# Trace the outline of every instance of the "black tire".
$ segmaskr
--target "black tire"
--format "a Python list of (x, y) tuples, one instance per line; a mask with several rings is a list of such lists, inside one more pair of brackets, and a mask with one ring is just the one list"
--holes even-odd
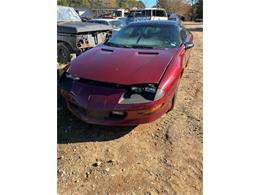
[(176, 88), (175, 92), (172, 99), (172, 104), (171, 108), (166, 112), (168, 112), (172, 111), (175, 107), (176, 103), (176, 96), (177, 98), (178, 89), (180, 81), (181, 78), (179, 78)]
[(70, 51), (68, 47), (63, 43), (58, 43), (57, 46), (57, 57), (58, 57), (57, 61), (60, 63), (65, 64), (69, 62), (70, 62)]
[(176, 91), (172, 99), (172, 104), (171, 108), (166, 112), (168, 112), (172, 111), (175, 107), (176, 101), (177, 91)]

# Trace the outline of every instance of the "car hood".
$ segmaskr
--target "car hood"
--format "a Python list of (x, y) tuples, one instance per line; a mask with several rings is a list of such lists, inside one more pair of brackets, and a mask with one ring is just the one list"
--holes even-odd
[(102, 45), (89, 50), (81, 55), (70, 63), (69, 73), (77, 76), (81, 78), (98, 81), (112, 83), (130, 85), (130, 84), (159, 83), (162, 76), (170, 61), (174, 57), (178, 50), (176, 48), (161, 50), (142, 49), (122, 48), (110, 47)]
[(68, 33), (75, 34), (79, 33), (95, 31), (112, 30), (112, 27), (111, 27), (107, 25), (98, 24), (86, 22), (82, 22), (72, 21), (74, 22), (70, 21), (72, 22), (58, 22), (57, 25), (57, 29), (58, 33)]

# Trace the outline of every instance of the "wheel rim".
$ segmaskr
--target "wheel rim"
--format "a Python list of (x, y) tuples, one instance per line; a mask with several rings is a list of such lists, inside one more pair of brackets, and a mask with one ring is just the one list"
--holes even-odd
[(67, 55), (64, 49), (59, 49), (59, 57), (60, 55), (63, 59), (67, 58)]
[(67, 53), (64, 48), (59, 48), (58, 51), (58, 57), (59, 61), (64, 62), (62, 63), (66, 63), (69, 59), (69, 57)]

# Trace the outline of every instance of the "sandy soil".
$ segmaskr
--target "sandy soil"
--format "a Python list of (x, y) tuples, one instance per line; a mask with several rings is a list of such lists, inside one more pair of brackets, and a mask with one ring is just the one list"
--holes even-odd
[(202, 194), (202, 184), (203, 178), (202, 165), (202, 149), (203, 135), (202, 124), (203, 120), (202, 109), (202, 57), (203, 47), (202, 38), (203, 36), (201, 23), (186, 22), (185, 25), (193, 33), (195, 46), (192, 51), (189, 64), (185, 71), (180, 83), (176, 105), (175, 109), (154, 122), (131, 128), (125, 127), (108, 127), (86, 124), (80, 121), (67, 111), (65, 107), (61, 107), (58, 112), (58, 151), (57, 158), (58, 168), (57, 173), (58, 181), (58, 193), (61, 195), (120, 194), (124, 195), (133, 194), (148, 194), (152, 195), (159, 194), (193, 195)]

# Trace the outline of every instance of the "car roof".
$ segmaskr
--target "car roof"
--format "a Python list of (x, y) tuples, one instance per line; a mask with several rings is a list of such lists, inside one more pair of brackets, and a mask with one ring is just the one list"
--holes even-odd
[(139, 21), (130, 23), (128, 26), (132, 26), (135, 25), (133, 26), (137, 25), (135, 26), (139, 25), (137, 26), (141, 25), (139, 26), (146, 25), (164, 25), (175, 26), (179, 27), (179, 26), (175, 21), (167, 20), (150, 20), (146, 21)]
[(164, 10), (165, 12), (165, 9), (161, 8), (144, 8), (142, 9), (132, 9), (129, 11), (134, 11), (147, 10)]

